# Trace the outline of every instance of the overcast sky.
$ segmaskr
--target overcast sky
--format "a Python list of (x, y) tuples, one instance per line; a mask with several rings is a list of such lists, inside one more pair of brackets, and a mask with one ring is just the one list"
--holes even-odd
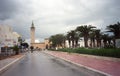
[(43, 39), (48, 37), (54, 34), (63, 33), (65, 33), (70, 30), (75, 28), (80, 25), (85, 24), (93, 25), (101, 29), (106, 29), (104, 28), (110, 24), (118, 23), (116, 22), (120, 21), (120, 0), (0, 0), (0, 24), (12, 26), (14, 31), (16, 31), (21, 34), (27, 39), (31, 38), (30, 37), (30, 27), (33, 19), (34, 24), (36, 28), (36, 38)]

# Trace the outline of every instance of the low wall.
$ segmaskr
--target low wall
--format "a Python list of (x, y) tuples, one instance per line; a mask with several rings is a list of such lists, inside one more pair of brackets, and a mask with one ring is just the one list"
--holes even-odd
[(31, 44), (34, 48), (38, 48), (36, 47), (43, 49), (47, 48), (45, 47), (47, 46), (43, 43), (33, 43)]

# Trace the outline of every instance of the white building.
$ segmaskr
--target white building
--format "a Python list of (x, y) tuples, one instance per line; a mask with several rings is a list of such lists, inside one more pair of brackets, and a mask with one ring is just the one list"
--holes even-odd
[[(84, 47), (84, 38), (83, 37), (79, 39), (81, 40), (78, 41), (78, 47)], [(65, 45), (67, 48), (72, 47), (72, 42), (71, 40), (71, 45), (69, 47), (69, 42), (70, 41), (66, 40)]]
[(14, 45), (18, 44), (18, 37), (20, 37), (20, 35), (18, 33), (14, 32), (13, 31), (11, 27), (9, 26), (4, 25), (0, 25), (0, 49), (1, 51), (1, 47), (6, 47), (4, 46), (10, 47)]

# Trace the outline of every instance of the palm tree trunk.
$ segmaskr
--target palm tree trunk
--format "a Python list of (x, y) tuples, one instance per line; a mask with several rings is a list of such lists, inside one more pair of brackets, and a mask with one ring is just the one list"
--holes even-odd
[(91, 38), (90, 41), (90, 47), (93, 47), (93, 43)]
[(99, 44), (99, 40), (97, 40), (97, 47), (99, 47), (100, 43)]
[(74, 48), (74, 40), (72, 40), (72, 48)]
[(93, 47), (95, 47), (95, 39), (93, 39)]
[(78, 45), (78, 40), (75, 40), (75, 47), (79, 46)]
[(66, 44), (65, 46), (66, 42), (64, 40), (63, 46), (64, 44), (64, 48), (66, 48)]
[(100, 44), (102, 44), (100, 39), (99, 43), (100, 43), (99, 47), (103, 46)]
[(88, 47), (88, 37), (84, 37), (84, 41), (85, 47)]
[(70, 39), (68, 40), (69, 44), (69, 49), (71, 45), (71, 40)]

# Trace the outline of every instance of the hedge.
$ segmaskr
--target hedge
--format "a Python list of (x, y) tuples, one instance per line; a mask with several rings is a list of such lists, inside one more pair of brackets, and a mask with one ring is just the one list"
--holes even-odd
[[(104, 56), (113, 57), (120, 58), (120, 49), (104, 49), (106, 48), (97, 49), (83, 48), (61, 48), (63, 49), (54, 50), (56, 51), (60, 51), (65, 52), (74, 53), (87, 54), (100, 56)], [(52, 48), (52, 50), (53, 50), (53, 49)]]

